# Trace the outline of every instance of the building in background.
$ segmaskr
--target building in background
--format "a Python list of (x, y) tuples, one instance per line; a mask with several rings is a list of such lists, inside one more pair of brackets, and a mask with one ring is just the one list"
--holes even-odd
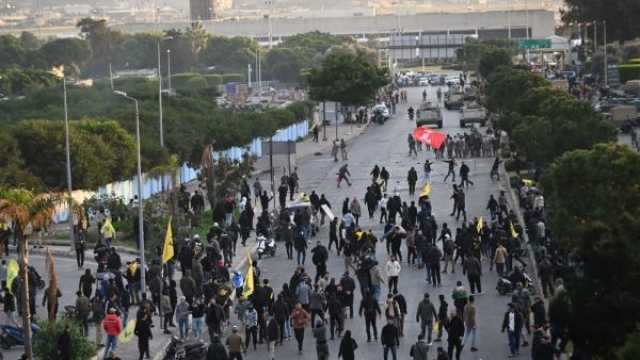
[(211, 20), (215, 18), (215, 0), (190, 0), (190, 20), (192, 21)]

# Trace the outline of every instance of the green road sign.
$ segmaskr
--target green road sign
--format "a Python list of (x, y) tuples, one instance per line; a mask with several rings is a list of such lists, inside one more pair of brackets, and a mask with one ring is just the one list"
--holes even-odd
[(519, 43), (519, 48), (522, 49), (546, 49), (551, 48), (551, 40), (549, 39), (524, 39), (526, 40), (521, 40)]

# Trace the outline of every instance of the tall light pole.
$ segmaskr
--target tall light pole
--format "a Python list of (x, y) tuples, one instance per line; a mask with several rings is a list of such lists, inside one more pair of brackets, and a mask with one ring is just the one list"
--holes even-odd
[(269, 7), (268, 10), (268, 33), (269, 49), (272, 49), (273, 46), (272, 41), (273, 43), (272, 35), (273, 37), (271, 14), (272, 16), (272, 10), (273, 0), (268, 0), (264, 3)]
[(172, 39), (172, 37), (163, 37), (158, 39), (157, 44), (157, 70), (159, 86), (158, 90), (159, 118), (160, 145), (164, 148), (164, 136), (163, 115), (162, 92), (162, 86), (161, 63), (161, 41), (168, 40)]
[(604, 56), (604, 80), (605, 88), (608, 87), (608, 62), (607, 41), (607, 34), (606, 21), (607, 20), (603, 21), (603, 26)]
[(138, 196), (138, 224), (139, 228), (138, 232), (139, 240), (141, 267), (140, 265), (141, 285), (142, 293), (146, 292), (145, 269), (145, 253), (144, 230), (143, 226), (144, 222), (143, 205), (142, 182), (141, 157), (140, 132), (140, 126), (139, 105), (138, 100), (130, 96), (128, 96), (126, 92), (115, 90), (114, 94), (134, 102), (135, 106), (136, 135), (137, 157), (137, 174)]
[(69, 198), (68, 207), (69, 215), (68, 220), (69, 218), (70, 245), (73, 250), (75, 240), (74, 233), (73, 209), (72, 205), (73, 201), (72, 194), (72, 174), (71, 170), (70, 147), (69, 122), (68, 115), (67, 87), (66, 86), (66, 77), (63, 72), (62, 81), (63, 79), (63, 96), (64, 112), (65, 134), (65, 142), (66, 164), (67, 185), (69, 194)]
[(167, 78), (168, 82), (168, 89), (170, 95), (172, 90), (171, 75), (171, 50), (169, 49), (167, 49), (167, 64), (168, 74)]

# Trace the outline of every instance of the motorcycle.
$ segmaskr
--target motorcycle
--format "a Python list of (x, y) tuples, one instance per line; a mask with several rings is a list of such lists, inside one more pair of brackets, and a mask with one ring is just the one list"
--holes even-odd
[(272, 238), (267, 238), (263, 236), (258, 236), (257, 241), (257, 249), (258, 259), (261, 259), (262, 255), (266, 255), (274, 257), (276, 254), (276, 250), (277, 246), (275, 240)]
[[(496, 289), (500, 295), (504, 296), (509, 294), (516, 290), (516, 284), (514, 283), (506, 277), (500, 277), (497, 284)], [(532, 280), (527, 273), (523, 272), (522, 274), (525, 280), (525, 284), (522, 286), (527, 289), (532, 290)]]
[(412, 108), (411, 107), (408, 111), (408, 116), (410, 121), (413, 121), (415, 113), (414, 109)]
[[(0, 325), (0, 345), (3, 349), (8, 350), (13, 346), (20, 346), (24, 345), (24, 333), (22, 328), (17, 326), (11, 325)], [(37, 333), (40, 329), (36, 324), (32, 323), (31, 325), (32, 333), (33, 334)]]
[(192, 341), (186, 342), (177, 338), (173, 336), (163, 358), (165, 360), (204, 360), (206, 356), (207, 350), (207, 345), (199, 341)]

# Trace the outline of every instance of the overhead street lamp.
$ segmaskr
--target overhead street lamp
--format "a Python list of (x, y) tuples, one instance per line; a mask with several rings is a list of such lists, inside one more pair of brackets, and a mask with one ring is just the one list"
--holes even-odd
[(130, 96), (128, 96), (126, 92), (115, 90), (113, 93), (126, 99), (134, 102), (135, 106), (136, 135), (137, 157), (137, 174), (138, 196), (138, 224), (139, 228), (138, 232), (140, 257), (141, 264), (140, 268), (141, 282), (141, 288), (144, 293), (146, 291), (145, 270), (145, 253), (144, 230), (143, 226), (144, 222), (143, 217), (143, 206), (142, 183), (141, 156), (140, 133), (140, 125), (139, 104), (138, 100)]
[(161, 63), (161, 41), (174, 39), (170, 36), (158, 38), (157, 45), (157, 68), (159, 87), (158, 101), (159, 103), (159, 124), (160, 140), (160, 144), (164, 149), (164, 140), (163, 117), (162, 92), (162, 86)]
[(73, 208), (72, 205), (73, 201), (72, 192), (72, 174), (71, 170), (70, 147), (69, 125), (67, 93), (66, 78), (64, 74), (64, 70), (62, 70), (63, 90), (64, 117), (65, 135), (66, 170), (67, 180), (67, 184), (69, 195), (68, 209), (69, 215), (70, 245), (73, 250), (75, 241), (74, 230)]

